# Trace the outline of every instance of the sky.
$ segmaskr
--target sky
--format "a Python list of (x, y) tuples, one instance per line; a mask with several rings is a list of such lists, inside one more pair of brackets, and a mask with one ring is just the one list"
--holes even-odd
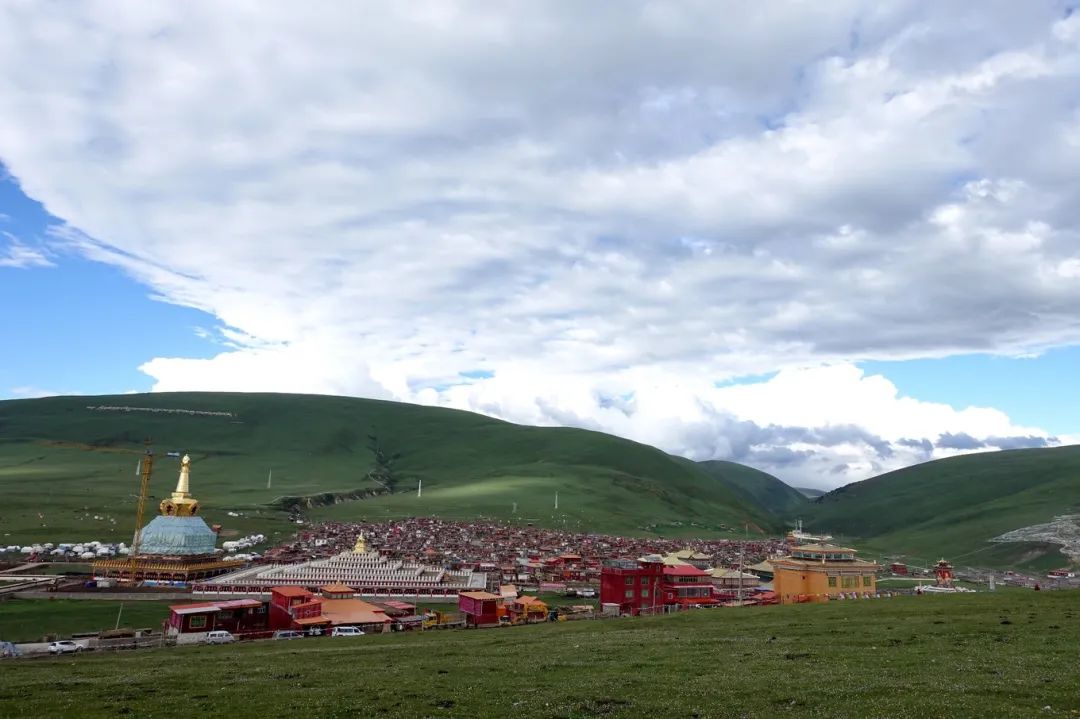
[(319, 392), (462, 408), (521, 423), (583, 427), (613, 433), (695, 459), (725, 458), (759, 467), (797, 486), (831, 488), (914, 463), (972, 452), (1080, 442), (1080, 384), (1080, 16), (1067, 1), (946, 1), (507, 3), (78, 2), (59, 4), (11, 1), (0, 12), (0, 398), (171, 390)]

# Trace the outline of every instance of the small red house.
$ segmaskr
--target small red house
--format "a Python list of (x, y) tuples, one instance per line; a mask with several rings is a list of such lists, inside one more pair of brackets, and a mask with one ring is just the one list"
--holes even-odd
[(267, 606), (264, 602), (253, 599), (235, 599), (237, 600), (218, 601), (173, 605), (169, 606), (170, 616), (166, 622), (165, 631), (166, 636), (175, 637), (177, 644), (198, 643), (204, 641), (208, 632), (218, 630), (226, 630), (242, 639), (247, 635), (253, 636), (269, 631)]
[(321, 634), (330, 624), (330, 619), (322, 615), (322, 598), (301, 587), (291, 586), (281, 586), (271, 589), (270, 612), (270, 623), (273, 630), (288, 629), (310, 631)]
[(485, 591), (459, 592), (459, 611), (465, 619), (467, 626), (474, 627), (499, 626), (498, 612), (499, 596)]
[(556, 582), (563, 581), (584, 581), (586, 570), (580, 555), (566, 553), (555, 557), (544, 559), (542, 563), (543, 567), (541, 572), (543, 580)]

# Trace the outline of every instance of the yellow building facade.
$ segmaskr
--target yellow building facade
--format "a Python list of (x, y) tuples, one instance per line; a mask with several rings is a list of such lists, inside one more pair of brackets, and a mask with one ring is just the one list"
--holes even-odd
[(813, 544), (794, 547), (790, 555), (780, 559), (769, 560), (774, 570), (773, 586), (778, 599), (783, 604), (814, 601), (824, 601), (842, 594), (874, 594), (876, 590), (876, 574), (880, 565), (858, 559), (854, 549), (822, 544)]

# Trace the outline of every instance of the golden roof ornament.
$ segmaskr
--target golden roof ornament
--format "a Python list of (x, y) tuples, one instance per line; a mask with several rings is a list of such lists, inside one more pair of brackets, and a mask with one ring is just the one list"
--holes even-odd
[(181, 461), (181, 468), (176, 489), (171, 496), (160, 503), (160, 511), (163, 516), (193, 516), (197, 514), (199, 508), (198, 501), (190, 495), (190, 467), (191, 461), (189, 456), (185, 455)]
[(367, 552), (367, 548), (366, 541), (362, 533), (358, 537), (355, 544), (353, 552), (358, 554), (362, 554)]

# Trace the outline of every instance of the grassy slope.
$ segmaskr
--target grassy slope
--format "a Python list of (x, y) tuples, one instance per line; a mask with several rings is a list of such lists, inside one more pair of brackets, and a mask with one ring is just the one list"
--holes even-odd
[[(365, 476), (375, 466), (368, 435), (376, 435), (385, 454), (401, 454), (395, 465), (398, 494), (311, 510), (314, 518), (377, 518), (431, 514), (465, 518), (480, 516), (511, 518), (512, 503), (518, 502), (518, 520), (611, 532), (714, 533), (748, 519), (768, 529), (773, 521), (762, 509), (747, 506), (732, 490), (712, 480), (694, 465), (647, 446), (598, 433), (575, 429), (523, 427), (464, 412), (381, 401), (303, 395), (198, 393), (165, 393), (88, 398), (68, 397), (0, 402), (0, 542), (39, 540), (123, 539), (131, 536), (137, 460), (143, 437), (153, 436), (158, 455), (152, 492), (158, 499), (171, 490), (178, 464), (162, 455), (168, 450), (190, 451), (194, 461), (193, 490), (206, 507), (207, 520), (237, 531), (289, 532), (283, 515), (265, 508), (275, 497), (375, 487)], [(101, 404), (235, 412), (234, 418), (87, 411), (85, 406)], [(554, 492), (559, 491), (560, 512), (553, 511)], [(421, 479), (425, 490), (418, 500), (414, 490)], [(266, 489), (267, 472), (273, 468), (272, 489)], [(226, 517), (226, 510), (241, 511), (243, 518)]]
[(896, 599), (740, 610), (697, 611), (677, 616), (541, 625), (523, 628), (257, 643), (237, 646), (194, 647), (13, 662), (4, 667), (0, 687), (0, 714), (15, 716), (271, 716), (622, 717), (928, 716), (973, 717), (1072, 716), (1080, 707), (1080, 665), (1074, 659), (1080, 636), (1080, 595), (1073, 591)]
[(1004, 532), (1049, 520), (1056, 515), (1080, 512), (1080, 445), (1060, 448), (1019, 450), (967, 455), (913, 466), (838, 489), (813, 502), (812, 528), (870, 540), (871, 546), (906, 553), (918, 559), (933, 560), (943, 555), (961, 563), (1000, 565), (1026, 565), (1037, 569), (1064, 564), (1064, 557), (1049, 547), (1029, 544), (992, 545), (985, 541)]
[(775, 477), (762, 471), (732, 462), (720, 460), (711, 460), (698, 463), (701, 468), (728, 486), (747, 501), (764, 507), (781, 520), (790, 520), (798, 518), (810, 511), (808, 500), (804, 495)]

